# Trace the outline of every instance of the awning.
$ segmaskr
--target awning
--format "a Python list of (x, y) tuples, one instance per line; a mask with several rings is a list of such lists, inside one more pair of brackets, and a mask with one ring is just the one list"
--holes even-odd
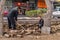
[(46, 3), (43, 1), (38, 0), (38, 5), (37, 3), (38, 7), (39, 8), (47, 8)]

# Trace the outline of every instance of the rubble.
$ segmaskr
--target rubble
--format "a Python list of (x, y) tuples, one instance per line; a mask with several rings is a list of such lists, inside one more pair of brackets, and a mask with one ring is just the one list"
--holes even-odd
[[(27, 24), (29, 23), (25, 24), (19, 24), (18, 22), (16, 29), (18, 30), (10, 30), (8, 29), (8, 25), (6, 23), (4, 26), (4, 32), (6, 32), (8, 34), (9, 34), (9, 35), (4, 34), (6, 35), (3, 35), (9, 37), (9, 36), (10, 35), (10, 38), (11, 37), (15, 37), (14, 36), (18, 37), (22, 37), (26, 35), (39, 35), (43, 33), (44, 32), (50, 34), (50, 31), (55, 33), (58, 28), (59, 30), (60, 25), (52, 25), (49, 29), (46, 27), (42, 28), (44, 29), (44, 31), (39, 28), (38, 29), (38, 24), (37, 23), (35, 24)], [(51, 28), (51, 29), (50, 30), (50, 28)], [(46, 30), (45, 31), (45, 29), (46, 29)], [(49, 31), (48, 32), (48, 30), (49, 30)], [(43, 31), (43, 32), (42, 33), (42, 31)], [(38, 38), (38, 37), (37, 36), (37, 38)]]
[(4, 34), (4, 37), (9, 38), (11, 36), (8, 34)]

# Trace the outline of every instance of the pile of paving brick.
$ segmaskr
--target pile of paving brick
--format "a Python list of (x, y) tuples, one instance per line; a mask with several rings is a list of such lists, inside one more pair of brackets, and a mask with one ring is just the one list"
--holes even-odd
[[(8, 36), (9, 37), (21, 37), (27, 35), (40, 35), (40, 29), (38, 28), (38, 24), (30, 24), (26, 23), (28, 24), (17, 24), (16, 30), (12, 31), (14, 30), (10, 30), (9, 31), (8, 26), (6, 23), (3, 28), (4, 30), (4, 35)], [(7, 34), (9, 35), (6, 35)]]
[[(3, 35), (6, 37), (22, 37), (28, 35), (41, 35), (41, 31), (38, 27), (38, 26), (37, 22), (36, 24), (28, 24), (30, 23), (21, 24), (17, 23), (16, 31), (8, 29), (8, 25), (6, 24), (4, 24), (3, 31), (4, 29), (3, 33), (4, 31)], [(55, 33), (59, 28), (60, 30), (60, 25), (58, 23), (57, 25), (53, 24), (51, 27), (51, 31), (50, 29), (51, 33)], [(44, 29), (45, 29), (45, 28), (44, 27)]]
[(57, 30), (60, 30), (60, 22), (51, 22), (51, 32), (55, 33)]

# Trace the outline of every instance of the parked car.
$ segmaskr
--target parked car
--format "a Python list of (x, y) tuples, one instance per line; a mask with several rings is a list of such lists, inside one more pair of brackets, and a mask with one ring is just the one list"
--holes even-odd
[(55, 17), (60, 18), (60, 7), (57, 7), (53, 13), (52, 12), (52, 17), (55, 18)]

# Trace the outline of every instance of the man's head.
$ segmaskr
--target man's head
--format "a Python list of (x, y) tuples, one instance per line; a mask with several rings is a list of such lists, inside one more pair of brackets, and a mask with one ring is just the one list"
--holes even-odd
[(18, 5), (17, 11), (18, 9), (18, 14), (20, 14), (21, 10), (20, 12), (21, 9)]
[(42, 19), (42, 17), (40, 16), (37, 17), (40, 19)]
[(19, 10), (20, 8), (21, 10), (20, 6), (17, 6)]

